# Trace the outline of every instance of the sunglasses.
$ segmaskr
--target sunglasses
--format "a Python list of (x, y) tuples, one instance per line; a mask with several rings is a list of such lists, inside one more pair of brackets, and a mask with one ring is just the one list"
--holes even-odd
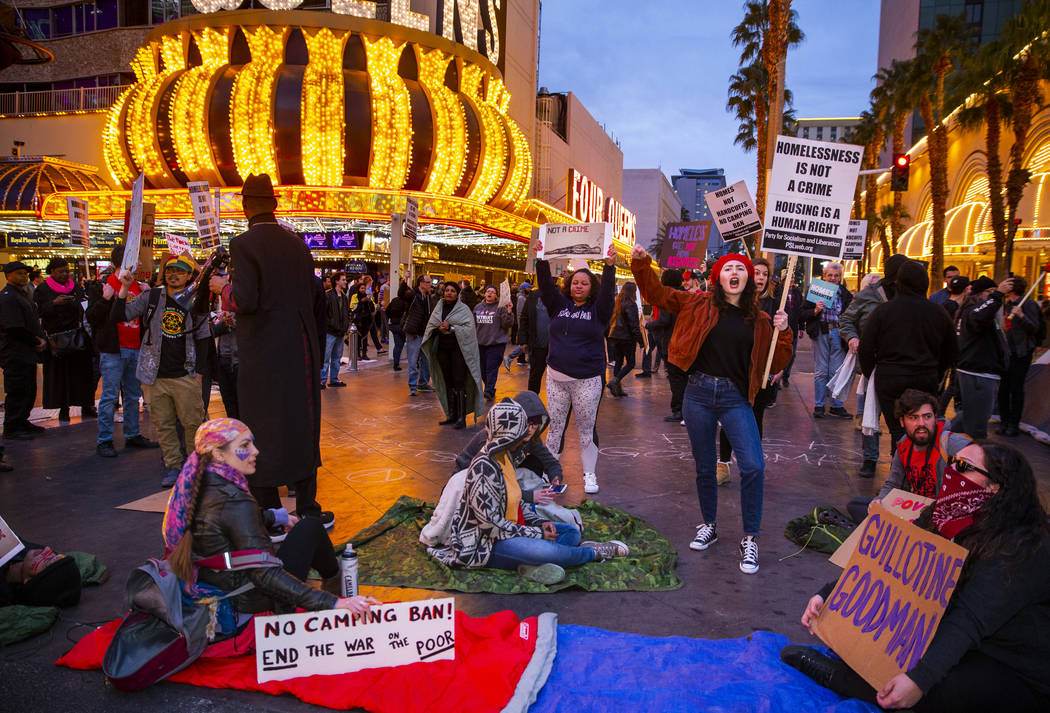
[(958, 457), (952, 457), (949, 459), (949, 463), (954, 466), (957, 471), (962, 474), (973, 472), (979, 473), (992, 480), (995, 480), (989, 472), (969, 462)]

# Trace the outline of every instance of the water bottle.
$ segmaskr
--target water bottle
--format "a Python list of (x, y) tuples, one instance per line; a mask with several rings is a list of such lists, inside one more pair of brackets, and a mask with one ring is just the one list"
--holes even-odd
[(341, 584), (341, 594), (344, 598), (358, 596), (358, 554), (354, 551), (351, 543), (347, 543), (346, 548), (343, 553), (340, 560)]

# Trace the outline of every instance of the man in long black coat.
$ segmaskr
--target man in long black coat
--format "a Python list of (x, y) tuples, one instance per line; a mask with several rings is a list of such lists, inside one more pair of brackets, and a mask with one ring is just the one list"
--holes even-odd
[(262, 508), (281, 508), (277, 487), (284, 484), (296, 488), (296, 508), (299, 516), (317, 516), (329, 527), (335, 519), (316, 502), (317, 470), (320, 464), (320, 354), (314, 308), (314, 286), (313, 261), (305, 242), (279, 225), (274, 214), (277, 204), (270, 177), (264, 174), (246, 178), (241, 194), (250, 229), (230, 241), (232, 282), (222, 290), (227, 306), (237, 313), (239, 366), (238, 395), (241, 419), (252, 429), (259, 452), (256, 472), (248, 478), (252, 494)]

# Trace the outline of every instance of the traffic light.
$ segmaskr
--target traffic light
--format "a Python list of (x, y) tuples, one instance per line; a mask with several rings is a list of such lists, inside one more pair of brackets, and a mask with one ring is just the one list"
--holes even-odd
[(906, 154), (894, 154), (893, 165), (891, 171), (891, 191), (900, 192), (904, 192), (908, 190), (909, 175), (910, 157)]

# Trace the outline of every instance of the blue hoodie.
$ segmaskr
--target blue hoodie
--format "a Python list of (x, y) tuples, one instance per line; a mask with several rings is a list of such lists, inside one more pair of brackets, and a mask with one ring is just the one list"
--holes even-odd
[(550, 316), (548, 366), (572, 378), (585, 379), (602, 375), (606, 368), (606, 354), (605, 335), (613, 312), (615, 297), (615, 266), (604, 265), (597, 297), (593, 303), (578, 306), (558, 289), (551, 275), (549, 263), (543, 260), (536, 260), (537, 279), (541, 298)]

